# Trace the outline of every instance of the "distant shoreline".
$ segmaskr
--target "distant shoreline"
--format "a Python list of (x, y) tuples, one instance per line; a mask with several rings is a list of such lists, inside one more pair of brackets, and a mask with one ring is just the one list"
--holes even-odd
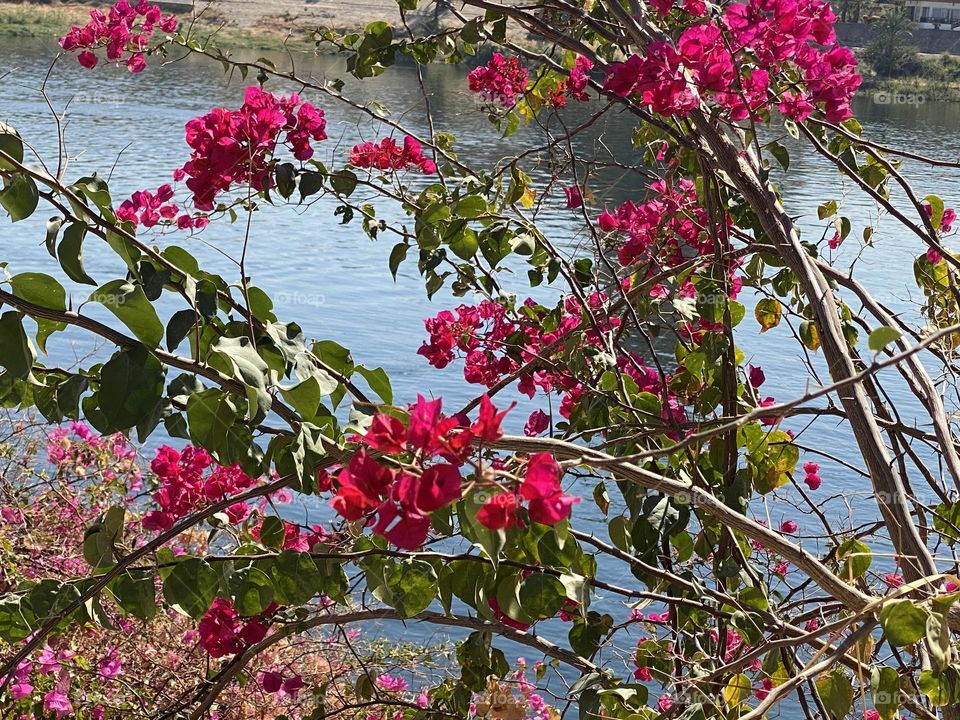
[[(104, 3), (61, 3), (42, 5), (25, 2), (0, 2), (0, 37), (51, 40), (55, 41), (74, 25), (87, 23), (90, 9), (103, 7)], [(226, 48), (242, 47), (257, 50), (271, 50), (289, 47), (296, 49), (311, 49), (315, 46), (309, 36), (306, 24), (292, 32), (285, 31), (279, 18), (261, 22), (251, 15), (237, 16), (253, 24), (229, 22), (211, 11), (198, 22), (197, 29), (201, 35), (216, 32), (217, 45)], [(316, 27), (321, 23), (317, 22), (312, 27)]]

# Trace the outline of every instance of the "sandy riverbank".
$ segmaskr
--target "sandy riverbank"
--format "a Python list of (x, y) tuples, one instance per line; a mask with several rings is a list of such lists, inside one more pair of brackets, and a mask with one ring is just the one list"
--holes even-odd
[[(395, 0), (269, 0), (265, 1), (243, 0), (213, 0), (193, 3), (193, 11), (176, 13), (186, 21), (195, 16), (202, 30), (222, 29), (218, 32), (222, 44), (259, 48), (279, 47), (287, 40), (307, 43), (309, 31), (324, 25), (342, 31), (357, 30), (376, 20), (384, 20), (396, 25), (401, 21)], [(71, 25), (86, 22), (90, 8), (110, 3), (53, 2), (44, 4), (25, 2), (0, 2), (0, 36), (54, 39), (62, 35)], [(434, 7), (430, 0), (424, 0), (420, 9), (410, 17), (417, 23), (432, 19)], [(191, 4), (189, 2), (167, 3), (179, 10)]]

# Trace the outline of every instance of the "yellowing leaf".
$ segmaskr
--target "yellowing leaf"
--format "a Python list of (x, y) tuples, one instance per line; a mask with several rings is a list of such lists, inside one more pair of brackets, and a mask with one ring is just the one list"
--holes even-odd
[(733, 709), (738, 707), (750, 696), (751, 690), (751, 685), (749, 677), (744, 674), (739, 674), (732, 677), (725, 688), (723, 693), (724, 701), (728, 708)]
[(765, 332), (770, 329), (777, 326), (780, 322), (782, 311), (780, 303), (776, 300), (771, 298), (766, 298), (759, 301), (755, 309), (755, 316), (758, 322), (761, 326), (761, 332)]
[(532, 207), (536, 198), (536, 191), (532, 188), (526, 186), (520, 199), (521, 206), (527, 209)]

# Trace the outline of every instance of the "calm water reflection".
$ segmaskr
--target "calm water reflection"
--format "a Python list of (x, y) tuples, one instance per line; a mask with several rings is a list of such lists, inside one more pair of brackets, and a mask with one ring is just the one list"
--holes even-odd
[[(386, 367), (399, 402), (413, 400), (417, 392), (440, 395), (454, 408), (475, 391), (463, 384), (460, 367), (434, 371), (415, 353), (423, 338), (422, 319), (455, 302), (444, 291), (429, 303), (413, 264), (404, 266), (394, 283), (387, 270), (391, 238), (371, 243), (356, 225), (340, 225), (333, 215), (334, 203), (322, 201), (306, 215), (295, 208), (269, 208), (254, 223), (247, 271), (274, 298), (280, 319), (297, 321), (310, 337), (336, 339), (352, 349), (357, 360)], [(115, 199), (163, 183), (187, 155), (181, 130), (185, 122), (217, 105), (238, 106), (243, 95), (240, 77), (226, 78), (215, 64), (186, 59), (135, 77), (107, 66), (84, 72), (73, 61), (60, 64), (47, 83), (47, 92), (55, 108), (69, 107), (64, 128), (72, 161), (71, 178), (93, 171), (112, 172), (111, 187)], [(848, 261), (861, 251), (857, 240), (866, 224), (877, 226), (873, 246), (863, 249), (858, 269), (862, 281), (895, 311), (911, 312), (911, 265), (921, 246), (810, 151), (793, 143), (791, 173), (781, 184), (787, 206), (798, 217), (806, 239), (818, 239), (825, 230), (816, 213), (817, 204), (831, 198), (841, 201), (855, 228), (836, 261)], [(454, 133), (461, 158), (487, 166), (532, 145), (539, 136), (529, 128), (504, 141), (475, 107), (459, 68), (431, 67), (426, 78), (437, 128)], [(869, 97), (858, 101), (856, 110), (869, 135), (877, 141), (948, 159), (960, 159), (960, 105), (927, 104), (920, 106), (874, 104)], [(54, 122), (38, 91), (55, 48), (52, 44), (6, 41), (2, 52), (3, 68), (12, 68), (0, 97), (0, 119), (16, 127), (44, 157), (54, 158)], [(782, 399), (805, 391), (809, 381), (795, 345), (783, 328), (765, 335), (743, 332), (741, 345), (754, 362), (767, 369), (767, 393)], [(380, 100), (415, 131), (425, 132), (419, 85), (412, 69), (398, 68), (383, 78), (347, 85), (346, 92), (360, 101)], [(2, 228), (0, 258), (9, 261), (11, 273), (49, 270), (41, 217)], [(305, 93), (307, 98), (326, 109), (330, 139), (317, 156), (324, 161), (340, 158), (357, 140), (373, 138), (378, 132), (348, 107)], [(589, 134), (577, 139), (579, 151), (609, 148), (628, 166), (639, 159), (630, 146), (630, 121), (611, 112)], [(236, 278), (236, 265), (204, 244), (211, 243), (229, 255), (237, 255), (243, 228), (220, 227), (187, 245), (212, 270)], [(584, 239), (577, 216), (561, 209), (559, 186), (542, 223), (555, 243), (572, 253)], [(906, 164), (919, 195), (940, 194), (949, 207), (960, 204), (955, 172)], [(619, 171), (606, 174), (593, 185), (598, 204), (613, 204), (642, 195), (644, 181), (638, 173)], [(867, 481), (838, 464), (823, 460), (824, 498), (868, 493)], [(847, 429), (820, 424), (802, 436), (805, 445), (829, 449), (838, 456), (855, 457)], [(117, 258), (93, 239), (86, 244), (87, 269), (101, 281), (124, 274)], [(322, 78), (345, 76), (336, 59), (297, 58), (299, 72)], [(784, 502), (765, 509), (774, 524), (793, 513)], [(551, 169), (545, 163), (531, 171), (539, 188), (547, 186)], [(512, 415), (513, 430), (519, 429), (532, 403), (524, 401)], [(326, 515), (324, 508), (309, 504), (293, 511), (317, 519)], [(837, 519), (848, 515), (843, 501), (823, 501)], [(524, 294), (525, 275), (521, 273), (507, 288)], [(384, 206), (381, 214), (389, 220), (403, 220), (395, 208)], [(602, 517), (590, 520), (599, 537), (607, 537)], [(555, 638), (564, 628), (546, 623), (540, 631)], [(566, 119), (571, 126), (585, 110), (578, 107)], [(61, 348), (55, 362), (70, 361), (70, 353)], [(905, 397), (899, 385), (890, 385), (893, 398)], [(633, 587), (633, 578), (606, 577)], [(407, 639), (425, 640), (426, 635), (405, 633)], [(858, 507), (858, 521), (873, 512)], [(83, 354), (87, 345), (78, 344), (74, 353)]]

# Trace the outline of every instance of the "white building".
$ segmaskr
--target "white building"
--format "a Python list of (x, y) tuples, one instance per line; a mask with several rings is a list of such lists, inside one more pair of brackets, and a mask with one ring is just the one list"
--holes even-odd
[(906, 0), (904, 9), (908, 18), (916, 22), (920, 29), (960, 30), (960, 0), (954, 2), (941, 0)]

